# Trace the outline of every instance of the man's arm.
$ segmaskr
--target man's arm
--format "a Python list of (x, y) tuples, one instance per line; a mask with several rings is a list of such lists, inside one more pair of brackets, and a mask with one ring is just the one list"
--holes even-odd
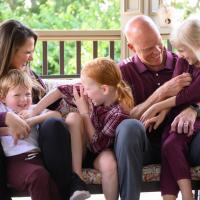
[(176, 96), (180, 90), (189, 85), (190, 85), (192, 79), (189, 73), (184, 73), (180, 75), (175, 77), (168, 81), (157, 89), (147, 100), (140, 104), (139, 104), (132, 109), (130, 113), (132, 118), (140, 119), (140, 118), (145, 111), (151, 106), (154, 104), (164, 100), (167, 98), (174, 96)]

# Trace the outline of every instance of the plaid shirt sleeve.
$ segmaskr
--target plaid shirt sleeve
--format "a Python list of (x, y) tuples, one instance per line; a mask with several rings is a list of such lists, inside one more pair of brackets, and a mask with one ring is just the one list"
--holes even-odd
[[(68, 104), (74, 107), (76, 107), (75, 103), (74, 102), (73, 89), (73, 85), (72, 85), (66, 84), (68, 85), (62, 85), (57, 87), (60, 92), (62, 93), (63, 97), (63, 98), (66, 102)], [(78, 92), (79, 91), (79, 87), (77, 87)], [(75, 84), (78, 86), (81, 84)]]
[(98, 153), (104, 150), (104, 149), (112, 147), (114, 143), (116, 129), (120, 122), (126, 119), (130, 118), (130, 116), (122, 112), (121, 108), (118, 105), (118, 107), (113, 109), (104, 116), (101, 117), (104, 118), (104, 121), (101, 127), (103, 128), (101, 129), (96, 130), (96, 131), (92, 139), (92, 141), (90, 144), (91, 149), (94, 153)]

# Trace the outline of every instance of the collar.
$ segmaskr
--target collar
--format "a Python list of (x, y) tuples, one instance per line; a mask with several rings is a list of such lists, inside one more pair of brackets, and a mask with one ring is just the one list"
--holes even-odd
[[(135, 64), (135, 66), (134, 66), (140, 74), (141, 73), (142, 73), (149, 70), (145, 64), (141, 62), (140, 58), (135, 54), (132, 58), (132, 60)], [(165, 65), (163, 69), (173, 69), (173, 65), (174, 59), (172, 58), (174, 58), (173, 54), (169, 51), (165, 49), (164, 51), (166, 54), (166, 58)]]

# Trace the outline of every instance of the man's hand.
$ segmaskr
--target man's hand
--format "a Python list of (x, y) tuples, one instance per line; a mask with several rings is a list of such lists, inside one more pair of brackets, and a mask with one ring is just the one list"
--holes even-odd
[(5, 122), (8, 127), (10, 131), (9, 132), (11, 133), (14, 140), (14, 144), (16, 144), (18, 139), (23, 139), (27, 137), (28, 137), (30, 130), (30, 128), (28, 124), (21, 118), (16, 114), (11, 112), (8, 112), (6, 115), (6, 117)]
[(184, 73), (180, 75), (173, 78), (165, 83), (157, 89), (158, 94), (160, 95), (160, 99), (162, 100), (169, 97), (174, 96), (176, 96), (184, 87), (189, 86), (192, 80), (191, 75), (188, 73)]
[(189, 136), (191, 136), (193, 134), (194, 128), (194, 124), (197, 116), (197, 112), (191, 108), (186, 108), (188, 109), (183, 110), (174, 120), (171, 125), (171, 131), (175, 131), (180, 134), (184, 133), (185, 134)]
[(175, 96), (179, 93), (178, 92), (191, 83), (192, 79), (189, 73), (184, 73), (180, 75), (173, 78), (165, 83), (161, 86), (146, 100), (138, 105), (135, 106), (130, 112), (131, 117), (136, 119), (140, 119), (140, 118), (145, 111), (154, 104), (164, 100), (170, 97)]

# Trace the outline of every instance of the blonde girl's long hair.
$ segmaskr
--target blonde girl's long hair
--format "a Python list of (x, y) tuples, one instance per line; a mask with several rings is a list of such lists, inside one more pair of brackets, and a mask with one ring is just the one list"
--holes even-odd
[(134, 104), (134, 102), (131, 90), (129, 86), (122, 80), (122, 75), (120, 70), (116, 63), (112, 59), (106, 58), (97, 58), (85, 64), (82, 70), (81, 69), (81, 74), (83, 74), (89, 77), (94, 80), (98, 83), (104, 85), (112, 86), (112, 87), (116, 88), (118, 98), (118, 102), (125, 108), (129, 110), (133, 108)]
[(184, 21), (183, 21), (181, 25), (176, 29), (173, 30), (170, 37), (170, 40), (173, 46), (175, 47), (179, 44), (185, 45), (186, 46), (194, 52), (200, 62), (200, 20), (198, 19), (188, 19)]
[(0, 100), (6, 97), (7, 94), (10, 88), (13, 88), (19, 86), (23, 86), (29, 89), (32, 89), (33, 85), (33, 82), (29, 75), (24, 71), (15, 69), (11, 69), (7, 74), (0, 78)]

